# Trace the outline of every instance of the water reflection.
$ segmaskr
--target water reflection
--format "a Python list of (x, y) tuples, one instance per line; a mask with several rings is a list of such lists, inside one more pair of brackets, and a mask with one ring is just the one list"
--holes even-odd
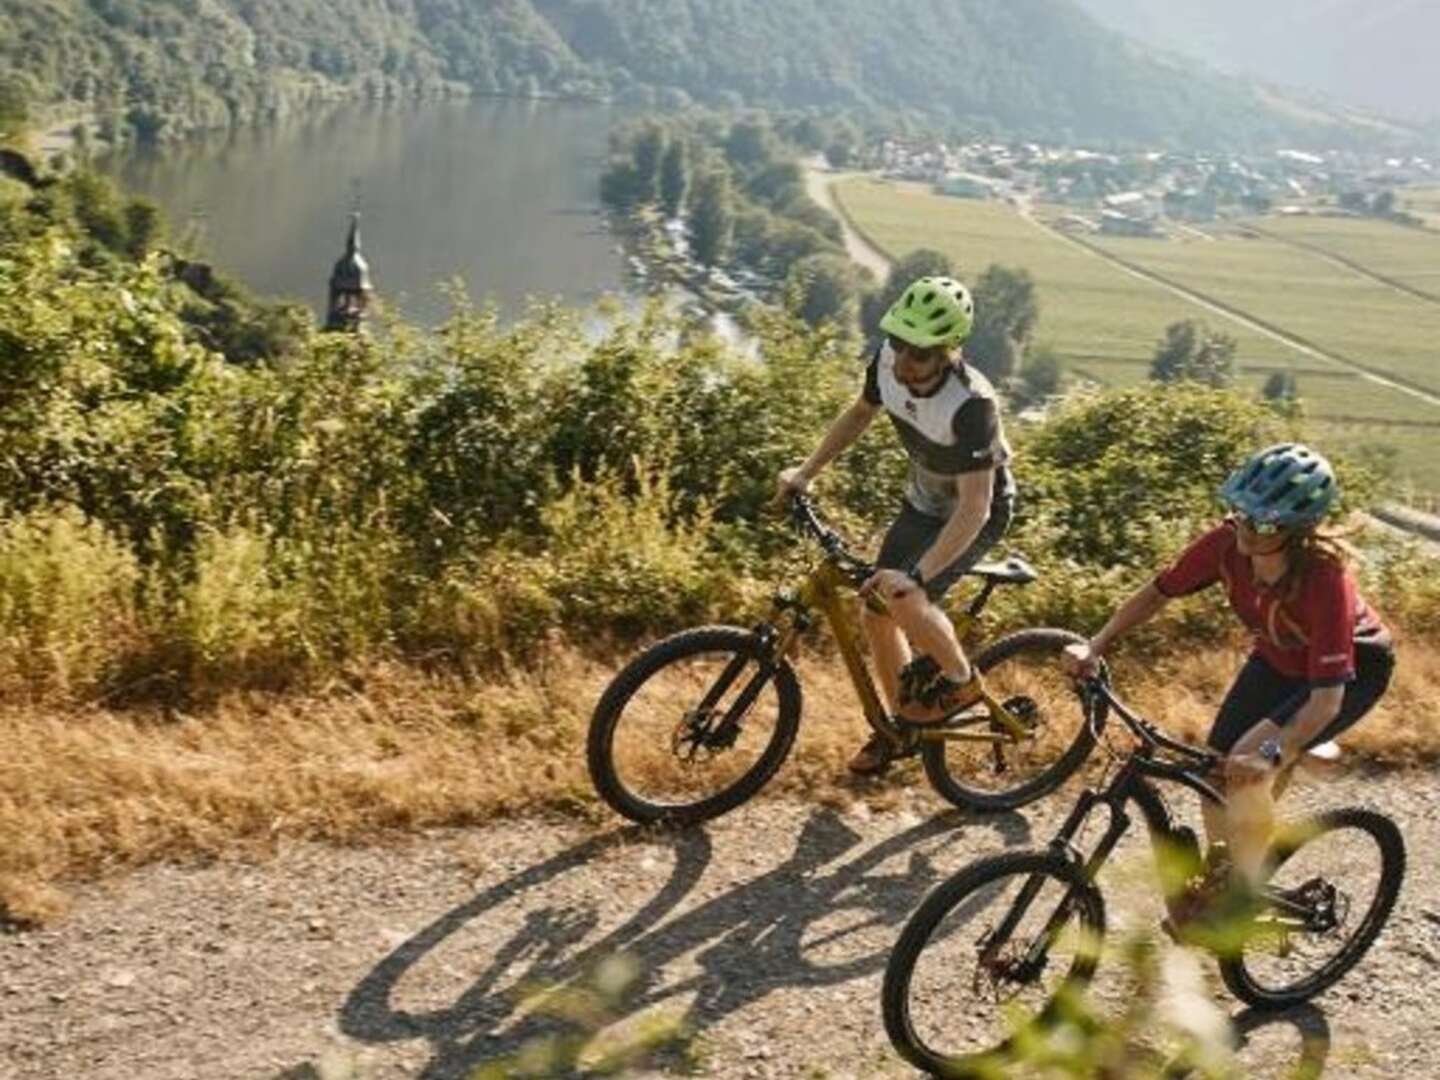
[(163, 206), (176, 232), (193, 225), (203, 234), (203, 254), (263, 295), (299, 298), (321, 311), (329, 269), (343, 248), (348, 212), (356, 198), (363, 212), (364, 243), (382, 299), (411, 319), (431, 325), (449, 309), (436, 284), (459, 275), (477, 300), (493, 298), (508, 319), (521, 314), (526, 295), (555, 296), (582, 305), (625, 287), (622, 260), (600, 217), (596, 188), (615, 108), (591, 104), (480, 99), (408, 105), (334, 107), (267, 128), (244, 129), (155, 151), (137, 151), (102, 163), (131, 191), (147, 194)]

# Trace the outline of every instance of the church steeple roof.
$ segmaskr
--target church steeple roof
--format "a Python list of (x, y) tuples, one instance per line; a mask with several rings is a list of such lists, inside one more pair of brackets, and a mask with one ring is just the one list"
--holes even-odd
[(330, 284), (332, 289), (349, 292), (369, 292), (373, 290), (368, 263), (361, 253), (361, 243), (359, 227), (359, 212), (352, 212), (345, 252), (335, 264), (332, 272)]

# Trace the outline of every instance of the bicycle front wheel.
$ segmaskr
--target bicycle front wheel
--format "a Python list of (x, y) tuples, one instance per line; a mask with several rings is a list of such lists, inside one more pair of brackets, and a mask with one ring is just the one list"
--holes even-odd
[(690, 824), (724, 814), (753, 796), (774, 775), (794, 744), (801, 708), (801, 692), (793, 670), (754, 633), (737, 627), (709, 626), (683, 632), (654, 644), (619, 672), (600, 699), (591, 720), (587, 751), (589, 770), (598, 793), (613, 809), (634, 822)]
[(1050, 853), (1020, 852), (989, 858), (969, 866), (936, 889), (909, 920), (888, 962), (881, 991), (884, 1021), (891, 1043), (908, 1062), (934, 1075), (958, 1078), (1003, 1076), (1015, 1061), (1015, 1046), (1070, 1014), (1097, 966), (1105, 922), (1102, 896), (1077, 865)]
[(1271, 850), (1267, 865), (1273, 869), (1262, 891), (1267, 907), (1244, 933), (1238, 952), (1219, 964), (1224, 983), (1238, 999), (1260, 1010), (1282, 1010), (1305, 1002), (1332, 986), (1360, 961), (1378, 936), (1396, 903), (1405, 872), (1405, 850), (1402, 835), (1392, 820), (1371, 810), (1348, 808), (1329, 811), (1307, 820), (1285, 825)]
[[(1017, 631), (990, 644), (974, 659), (975, 666), (983, 675), (987, 688), (1026, 729), (1018, 738), (988, 719), (953, 732), (960, 738), (927, 738), (921, 745), (926, 774), (938, 794), (957, 806), (988, 812), (1016, 809), (1054, 790), (1082, 765), (1095, 744), (1074, 681), (1062, 666), (1064, 647), (1085, 639), (1063, 629), (1041, 628)], [(966, 735), (983, 737), (986, 741), (966, 741)]]

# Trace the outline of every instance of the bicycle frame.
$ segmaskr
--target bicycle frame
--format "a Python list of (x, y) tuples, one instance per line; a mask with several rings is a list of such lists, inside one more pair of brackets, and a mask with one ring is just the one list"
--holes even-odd
[[(1151, 780), (1167, 780), (1181, 784), (1214, 803), (1224, 804), (1223, 795), (1193, 770), (1182, 765), (1154, 759), (1157, 750), (1163, 748), (1182, 755), (1208, 769), (1219, 757), (1172, 739), (1114, 699), (1100, 679), (1089, 684), (1090, 722), (1098, 740), (1109, 707), (1113, 707), (1142, 740), (1102, 791), (1087, 787), (1049, 845), (1051, 851), (1081, 868), (1086, 881), (1094, 883), (1100, 870), (1134, 821), (1126, 806), (1134, 802), (1146, 824), (1159, 869), (1163, 870), (1163, 846), (1188, 847), (1194, 844), (1193, 834), (1187, 836), (1176, 823), (1162, 795)], [(1008, 941), (1044, 883), (1039, 874), (1023, 886), (1006, 917), (991, 935), (992, 943)], [(1067, 893), (1027, 951), (1026, 963), (1038, 963), (1070, 915), (1070, 897)], [(1102, 803), (1110, 813), (1107, 829), (1087, 856), (1073, 842), (1093, 810)]]
[[(801, 519), (826, 548), (826, 556), (796, 591), (779, 593), (775, 599), (776, 623), (781, 622), (788, 611), (793, 615), (773, 644), (773, 656), (789, 656), (800, 635), (814, 623), (810, 611), (818, 611), (829, 624), (868, 724), (898, 747), (926, 740), (994, 743), (1026, 737), (1029, 729), (983, 686), (981, 695), (988, 714), (969, 723), (991, 720), (990, 731), (972, 731), (949, 725), (909, 727), (902, 732), (892, 721), (882, 703), (861, 650), (860, 631), (851, 610), (849, 593), (858, 586), (861, 572), (867, 578), (874, 568), (857, 562), (848, 570), (840, 561), (853, 562), (838, 544), (838, 539), (818, 525), (811, 515)], [(966, 608), (949, 615), (960, 638), (972, 630), (998, 583), (988, 579)], [(883, 601), (873, 598), (866, 601), (883, 611)], [(810, 515), (808, 505), (801, 504), (803, 514)]]

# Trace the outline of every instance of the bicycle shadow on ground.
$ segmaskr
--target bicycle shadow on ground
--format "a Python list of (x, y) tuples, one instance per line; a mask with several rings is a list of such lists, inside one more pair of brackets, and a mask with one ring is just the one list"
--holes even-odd
[[(957, 811), (944, 812), (870, 846), (832, 810), (817, 807), (804, 822), (793, 851), (776, 867), (668, 919), (697, 885), (714, 858), (711, 838), (703, 829), (669, 833), (630, 827), (592, 838), (483, 891), (399, 945), (354, 987), (340, 1011), (339, 1026), (347, 1036), (370, 1044), (426, 1039), (433, 1054), (420, 1076), (428, 1080), (461, 1080), (478, 1067), (562, 1027), (557, 1020), (518, 1012), (518, 999), (526, 989), (574, 984), (615, 953), (624, 952), (639, 964), (640, 978), (618, 1006), (615, 1021), (668, 1002), (682, 1013), (686, 1030), (697, 1033), (779, 989), (828, 987), (881, 972), (900, 927), (930, 890), (946, 876), (930, 858), (979, 826), (992, 830), (1006, 848), (1029, 842), (1029, 824), (1018, 812), (982, 817)], [(662, 845), (673, 860), (668, 877), (655, 895), (614, 929), (592, 941), (602, 919), (597, 903), (548, 899), (543, 890), (570, 872), (582, 871), (603, 853), (630, 844)], [(470, 987), (448, 1006), (418, 1012), (399, 1006), (403, 981), (423, 978), (415, 970), (440, 947), (513, 901), (523, 904), (519, 927), (494, 950)], [(671, 977), (664, 967), (684, 958), (688, 971)]]
[[(1330, 1055), (1331, 1037), (1329, 1022), (1324, 1011), (1312, 1002), (1286, 1010), (1271, 1012), (1250, 1008), (1231, 1017), (1235, 1040), (1233, 1047), (1242, 1066), (1249, 1069), (1246, 1051), (1257, 1043), (1259, 1034), (1269, 1028), (1284, 1027), (1293, 1028), (1300, 1045), (1294, 1063), (1271, 1075), (1283, 1076), (1288, 1080), (1318, 1080), (1323, 1074)], [(1179, 1080), (1200, 1075), (1188, 1065), (1175, 1065), (1164, 1071), (1165, 1080)], [(1283, 1062), (1290, 1057), (1288, 1049), (1280, 1055)]]

